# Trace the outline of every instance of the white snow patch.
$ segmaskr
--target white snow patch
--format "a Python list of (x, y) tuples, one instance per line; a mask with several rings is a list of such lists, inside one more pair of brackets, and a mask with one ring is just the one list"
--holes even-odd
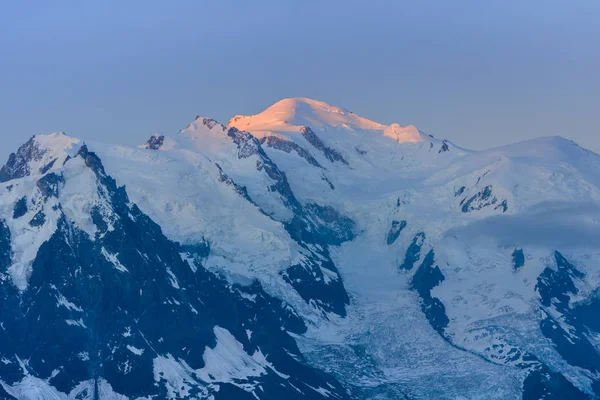
[(170, 278), (170, 282), (173, 288), (174, 287), (176, 289), (180, 289), (180, 287), (177, 278), (170, 268), (168, 267), (167, 266), (166, 270)]
[(69, 301), (59, 292), (57, 298), (57, 304), (58, 306), (62, 306), (68, 309), (69, 310), (74, 311), (83, 312), (82, 308)]
[(218, 342), (215, 348), (206, 347), (203, 357), (205, 363), (205, 367), (196, 371), (196, 375), (202, 380), (206, 382), (232, 382), (238, 379), (245, 379), (249, 377), (255, 377), (263, 375), (267, 373), (267, 368), (278, 374), (281, 377), (287, 379), (287, 376), (278, 372), (274, 368), (266, 359), (259, 349), (252, 355), (246, 353), (241, 343), (227, 330), (217, 326), (213, 329)]
[(153, 362), (154, 379), (156, 383), (164, 382), (167, 390), (168, 399), (183, 398), (187, 398), (190, 394), (191, 387), (198, 387), (199, 383), (191, 376), (195, 373), (192, 369), (178, 361), (170, 354), (165, 357), (156, 357)]
[(139, 349), (133, 346), (129, 345), (127, 345), (127, 349), (134, 354), (139, 356), (143, 354), (144, 350), (145, 349)]
[(65, 321), (68, 325), (73, 326), (77, 326), (87, 329), (87, 327), (84, 323), (82, 318), (81, 318), (77, 320), (69, 319)]
[(113, 264), (116, 269), (122, 272), (129, 272), (127, 268), (122, 265), (118, 259), (118, 254), (110, 254), (103, 246), (101, 250), (103, 256), (107, 259), (106, 260)]

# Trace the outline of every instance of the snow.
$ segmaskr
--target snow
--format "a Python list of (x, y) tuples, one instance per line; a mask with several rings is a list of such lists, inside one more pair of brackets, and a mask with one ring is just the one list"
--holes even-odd
[(96, 384), (91, 380), (81, 382), (74, 387), (69, 394), (60, 392), (45, 380), (28, 375), (26, 375), (23, 380), (12, 385), (8, 385), (0, 379), (0, 384), (8, 394), (19, 400), (70, 400), (74, 399), (83, 400), (94, 400), (94, 388), (98, 388), (98, 398), (105, 400), (129, 400), (128, 397), (115, 393), (111, 386), (105, 379), (100, 378)]
[(96, 398), (94, 389), (96, 386), (98, 390), (98, 394), (97, 398), (111, 400), (129, 400), (129, 398), (115, 392), (110, 384), (104, 379), (100, 378), (96, 384), (92, 380), (81, 382), (70, 392), (68, 397), (69, 399), (86, 400), (93, 400)]
[[(362, 234), (333, 252), (345, 284), (353, 299), (346, 321), (313, 325), (302, 348), (314, 362), (330, 365), (332, 353), (340, 364), (338, 377), (354, 373), (345, 368), (336, 347), (350, 343), (366, 346), (381, 365), (389, 365), (383, 381), (390, 384), (407, 378), (417, 391), (431, 392), (442, 383), (420, 387), (424, 375), (448, 372), (447, 364), (402, 366), (398, 358), (389, 356), (397, 348), (400, 357), (402, 343), (410, 344), (413, 364), (419, 358), (428, 359), (432, 346), (448, 358), (465, 365), (452, 382), (444, 382), (445, 390), (460, 393), (460, 382), (476, 368), (483, 382), (501, 375), (507, 379), (503, 386), (518, 391), (510, 382), (512, 373), (474, 360), (461, 349), (490, 358), (493, 344), (523, 348), (569, 376), (583, 379), (581, 373), (565, 364), (555, 352), (549, 352), (545, 338), (540, 337), (535, 286), (537, 277), (548, 264), (549, 257), (555, 249), (571, 249), (573, 260), (588, 260), (582, 268), (591, 269), (600, 233), (598, 215), (600, 200), (600, 157), (561, 137), (542, 138), (484, 151), (469, 151), (449, 144), (449, 152), (440, 152), (441, 141), (426, 136), (414, 141), (402, 138), (404, 133), (397, 129), (398, 140), (392, 141), (394, 135), (373, 135), (373, 131), (386, 129), (340, 109), (306, 99), (287, 99), (254, 116), (233, 118), (228, 124), (251, 132), (258, 137), (273, 136), (293, 141), (307, 150), (327, 171), (322, 171), (297, 155), (264, 146), (266, 152), (288, 175), (292, 188), (301, 201), (315, 201), (331, 205), (355, 220)], [(414, 342), (415, 335), (436, 335), (424, 320), (415, 330), (406, 331), (408, 323), (398, 314), (420, 315), (418, 301), (409, 287), (411, 277), (430, 248), (435, 248), (437, 262), (446, 278), (431, 294), (443, 301), (450, 323), (447, 332), (456, 348), (433, 345), (431, 339)], [(309, 125), (326, 145), (339, 151), (348, 161), (348, 167), (330, 162), (303, 138), (298, 128), (302, 125)], [(486, 207), (466, 213), (461, 212), (460, 201), (481, 192), (488, 185), (499, 202), (506, 200), (507, 211)], [(397, 270), (414, 235), (422, 231), (427, 234), (420, 259), (410, 273), (400, 274)], [(407, 227), (393, 246), (385, 246), (384, 239), (393, 219), (409, 221)], [(516, 273), (512, 270), (511, 245), (526, 245), (527, 260), (524, 269)], [(334, 191), (320, 178), (324, 175), (334, 184)], [(394, 344), (385, 339), (386, 332), (394, 332)], [(482, 383), (477, 393), (493, 391)], [(496, 393), (497, 398), (511, 397), (507, 392)], [(464, 195), (456, 196), (457, 191), (464, 186)], [(409, 368), (416, 374), (408, 379)], [(497, 325), (504, 327), (501, 333), (496, 330)], [(362, 337), (369, 331), (368, 341)]]
[(81, 327), (82, 328), (87, 329), (87, 327), (83, 321), (81, 318), (77, 320), (69, 319), (65, 321), (68, 325), (77, 326)]
[(258, 377), (266, 374), (268, 369), (284, 379), (288, 379), (290, 377), (275, 370), (272, 364), (268, 362), (259, 349), (251, 355), (245, 351), (242, 344), (226, 329), (216, 326), (214, 332), (217, 342), (214, 348), (206, 347), (203, 356), (205, 366), (200, 369), (194, 370), (184, 361), (175, 359), (171, 354), (154, 358), (154, 378), (156, 382), (166, 381), (169, 398), (184, 397), (189, 396), (189, 392), (193, 386), (203, 385), (207, 388), (215, 388), (217, 383), (230, 383), (250, 392), (254, 392), (255, 384), (242, 382), (250, 377)]
[(66, 308), (71, 311), (83, 312), (84, 310), (80, 307), (66, 299), (61, 293), (58, 293), (57, 298), (57, 304), (58, 306), (62, 306)]
[(123, 266), (117, 258), (118, 254), (110, 254), (103, 246), (101, 250), (103, 256), (107, 259), (106, 260), (114, 265), (116, 269), (122, 272), (128, 272), (127, 268)]
[(172, 287), (176, 289), (180, 289), (180, 288), (179, 284), (175, 275), (171, 270), (168, 266), (166, 270), (170, 278), (171, 283)]
[(220, 327), (215, 327), (214, 331), (217, 341), (217, 345), (213, 348), (207, 347), (203, 355), (205, 366), (195, 372), (200, 379), (206, 382), (233, 382), (237, 379), (242, 379), (253, 376), (257, 377), (266, 374), (266, 368), (268, 364), (259, 349), (252, 356), (245, 352), (242, 344), (227, 330)]
[(112, 224), (108, 217), (111, 213), (110, 206), (106, 199), (106, 195), (99, 191), (96, 177), (93, 171), (85, 165), (85, 162), (80, 156), (69, 161), (63, 169), (63, 176), (65, 180), (65, 184), (59, 192), (59, 200), (63, 208), (65, 215), (81, 229), (89, 235), (90, 239), (94, 240), (97, 230), (97, 228), (92, 219), (91, 212), (95, 207), (99, 207), (100, 213), (106, 218), (110, 230), (112, 230)]
[[(305, 98), (289, 98), (278, 101), (261, 113), (251, 116), (243, 116), (239, 115), (230, 120), (228, 126), (234, 126), (241, 130), (248, 131), (283, 130), (288, 127), (292, 129), (302, 126), (313, 126), (317, 127), (326, 126), (341, 126), (361, 129), (374, 130), (383, 130), (385, 126), (361, 117), (341, 108), (329, 105), (324, 102)], [(283, 129), (271, 129), (274, 127), (282, 127)]]
[[(524, 373), (495, 349), (519, 348), (534, 355), (575, 382), (584, 382), (584, 372), (567, 364), (539, 332), (539, 304), (535, 286), (538, 275), (552, 262), (552, 252), (559, 249), (586, 274), (586, 284), (580, 288), (580, 301), (600, 285), (598, 237), (600, 232), (600, 157), (561, 137), (545, 137), (485, 151), (470, 151), (421, 133), (413, 126), (383, 125), (322, 102), (308, 99), (286, 99), (253, 116), (236, 116), (225, 126), (200, 116), (178, 134), (167, 136), (159, 151), (91, 143), (89, 148), (99, 154), (109, 175), (126, 187), (131, 200), (160, 225), (168, 237), (184, 244), (210, 243), (210, 252), (202, 265), (225, 276), (231, 282), (248, 283), (257, 278), (268, 292), (290, 304), (309, 324), (309, 332), (295, 338), (309, 361), (335, 374), (344, 384), (364, 390), (407, 390), (416, 398), (455, 397), (519, 398)], [(352, 299), (346, 319), (322, 314), (305, 303), (282, 279), (280, 273), (289, 266), (302, 263), (306, 255), (281, 224), (292, 215), (278, 194), (269, 189), (272, 179), (255, 167), (259, 156), (239, 157), (239, 150), (227, 133), (229, 127), (246, 130), (258, 138), (272, 136), (291, 141), (306, 150), (323, 168), (310, 164), (295, 151), (287, 152), (263, 145), (264, 152), (287, 175), (291, 188), (301, 203), (315, 202), (333, 207), (357, 222), (359, 235), (352, 241), (329, 249)], [(205, 367), (196, 371), (169, 354), (154, 358), (155, 380), (167, 382), (169, 398), (186, 397), (192, 385), (202, 382), (207, 385), (260, 376), (274, 369), (259, 350), (250, 355), (229, 331), (215, 327), (216, 346), (204, 351)], [(29, 198), (29, 213), (19, 219), (5, 218), (13, 237), (13, 265), (8, 269), (16, 286), (25, 291), (32, 261), (40, 246), (56, 230), (55, 198), (42, 205), (37, 198)], [(68, 218), (95, 238), (97, 229), (89, 218), (90, 207), (107, 205), (96, 189), (94, 175), (77, 159), (54, 168), (66, 177), (58, 200)], [(432, 328), (421, 310), (418, 296), (410, 287), (411, 279), (429, 248), (435, 250), (435, 261), (445, 278), (430, 294), (443, 302), (449, 321), (446, 341)], [(0, 185), (0, 215), (10, 216), (16, 201), (32, 192), (38, 177), (28, 177)], [(499, 203), (506, 200), (507, 211), (488, 206), (463, 212), (460, 204), (488, 188)], [(413, 237), (424, 231), (422, 254), (411, 271), (398, 271)], [(333, 162), (301, 133), (302, 126), (309, 126), (326, 147), (337, 151), (348, 163)], [(40, 140), (58, 152), (79, 142), (54, 135)], [(407, 221), (407, 226), (392, 246), (385, 242), (392, 220)], [(221, 171), (243, 187), (268, 216), (221, 179)], [(516, 245), (525, 248), (525, 266), (514, 272), (511, 255)], [(48, 220), (42, 227), (32, 228), (27, 223), (42, 206)], [(58, 305), (77, 312), (77, 306), (57, 294)], [(118, 254), (103, 254), (119, 270)], [(193, 254), (183, 254), (193, 271), (196, 267)], [(323, 267), (326, 282), (338, 278)], [(170, 276), (173, 287), (180, 287), (175, 277)], [(327, 388), (313, 388), (325, 396)], [(365, 357), (356, 355), (356, 348), (363, 350)], [(110, 210), (105, 209), (105, 218), (110, 222)], [(240, 293), (251, 302), (254, 297)]]
[(144, 350), (145, 349), (139, 349), (133, 346), (129, 345), (127, 345), (127, 349), (134, 354), (139, 356), (143, 354)]
[[(59, 184), (58, 199), (52, 196), (46, 198), (36, 186), (42, 175), (36, 174), (0, 184), (0, 215), (6, 216), (5, 221), (10, 230), (12, 239), (12, 264), (9, 268), (9, 273), (16, 287), (22, 291), (27, 290), (27, 282), (31, 272), (31, 266), (42, 244), (48, 240), (56, 230), (58, 221), (63, 213), (72, 222), (94, 239), (97, 229), (89, 212), (96, 206), (107, 221), (110, 231), (112, 227), (110, 207), (106, 199), (106, 194), (99, 192), (95, 174), (80, 157), (74, 157), (65, 164), (56, 162), (46, 174), (55, 173), (64, 177), (64, 184)], [(61, 157), (65, 159), (73, 154), (80, 142), (63, 134), (52, 134), (50, 135), (39, 135), (34, 138), (42, 150), (47, 149), (43, 157)], [(27, 198), (27, 212), (19, 218), (12, 217), (15, 204), (23, 198)], [(33, 226), (29, 223), (38, 212), (43, 212), (46, 221), (41, 226)]]
[[(12, 236), (12, 263), (8, 271), (16, 287), (23, 292), (27, 287), (27, 281), (31, 273), (31, 266), (42, 244), (50, 238), (56, 229), (59, 213), (52, 208), (56, 203), (55, 199), (50, 199), (44, 204), (41, 193), (35, 187), (39, 177), (26, 177), (17, 182), (13, 181), (0, 184), (0, 212), (9, 228)], [(28, 210), (21, 218), (12, 218), (14, 206), (19, 200), (26, 197)], [(45, 215), (45, 224), (35, 227), (30, 225), (29, 221), (41, 210)], [(32, 192), (35, 196), (31, 197)]]
[(30, 170), (32, 175), (43, 174), (40, 172), (52, 162), (54, 162), (52, 166), (48, 171), (60, 169), (68, 157), (73, 157), (79, 150), (81, 146), (80, 140), (75, 138), (70, 137), (63, 133), (59, 132), (46, 135), (35, 135), (34, 140), (40, 149), (45, 151), (40, 160), (31, 160), (29, 163)]
[(324, 396), (325, 397), (329, 397), (333, 394), (330, 392), (331, 391), (321, 387), (317, 388), (315, 388), (309, 385), (306, 385), (316, 392)]
[(256, 137), (264, 137), (276, 132), (298, 131), (302, 126), (309, 126), (318, 130), (329, 127), (368, 131), (381, 131), (386, 136), (392, 138), (400, 143), (411, 142), (419, 142), (425, 140), (424, 136), (413, 126), (402, 127), (396, 123), (388, 126), (374, 122), (341, 108), (330, 105), (324, 102), (305, 98), (287, 98), (274, 104), (259, 114), (248, 116), (238, 115), (231, 119), (227, 126), (236, 128), (253, 133)]
[(246, 270), (250, 266), (268, 264), (270, 269), (285, 267), (288, 263), (290, 251), (286, 233), (281, 224), (273, 221), (237, 194), (232, 187), (218, 181), (218, 168), (203, 155), (185, 150), (174, 150), (156, 151), (97, 145), (95, 149), (106, 164), (107, 173), (116, 178), (118, 183), (127, 187), (130, 198), (160, 225), (168, 236), (186, 244), (198, 243), (204, 238), (211, 244), (211, 256), (220, 257), (227, 262)]
[(154, 359), (153, 364), (154, 378), (155, 382), (163, 382), (166, 384), (168, 399), (189, 398), (191, 387), (197, 387), (200, 383), (193, 377), (194, 372), (187, 364), (179, 362), (171, 355), (167, 353), (166, 357), (159, 356)]
[[(231, 192), (225, 197), (213, 188), (215, 172), (206, 161), (217, 161), (226, 173), (248, 188), (251, 197), (265, 187), (265, 180), (237, 171), (251, 167), (235, 158), (236, 151), (223, 142), (224, 127), (215, 124), (211, 129), (197, 121), (181, 133), (195, 142), (184, 150), (175, 146), (146, 156), (163, 167), (158, 173), (153, 166), (153, 178), (160, 174), (161, 195), (174, 200), (150, 198), (146, 183), (133, 173), (113, 171), (119, 181), (135, 192), (131, 197), (176, 239), (208, 238), (212, 252), (204, 264), (231, 277), (244, 276), (260, 278), (267, 290), (291, 303), (310, 324), (309, 334), (299, 339), (313, 362), (330, 364), (329, 351), (334, 351), (341, 376), (350, 372), (334, 349), (351, 342), (364, 346), (385, 370), (379, 384), (392, 385), (407, 381), (417, 393), (444, 389), (458, 393), (476, 368), (478, 383), (471, 385), (472, 394), (495, 391), (484, 382), (495, 382), (502, 375), (504, 391), (496, 391), (495, 398), (505, 398), (519, 392), (520, 370), (478, 361), (471, 353), (492, 358), (492, 345), (515, 346), (531, 352), (557, 368), (559, 356), (547, 352), (548, 344), (539, 334), (535, 281), (556, 246), (584, 244), (573, 259), (587, 259), (592, 266), (594, 239), (599, 234), (597, 212), (600, 201), (600, 157), (560, 137), (543, 138), (485, 151), (469, 151), (448, 143), (448, 152), (442, 152), (443, 141), (421, 134), (416, 128), (377, 124), (336, 107), (304, 99), (287, 99), (256, 115), (231, 119), (228, 126), (251, 132), (255, 137), (274, 136), (290, 140), (307, 150), (324, 168), (315, 167), (297, 154), (262, 146), (269, 157), (285, 172), (298, 200), (331, 205), (357, 222), (361, 233), (358, 239), (331, 250), (353, 300), (346, 322), (330, 316), (330, 321), (322, 321), (277, 282), (280, 268), (300, 262), (303, 257), (285, 232)], [(435, 248), (436, 260), (446, 279), (431, 294), (443, 301), (450, 323), (447, 332), (455, 348), (441, 339), (424, 318), (409, 282), (427, 250)], [(499, 202), (506, 201), (507, 211), (489, 206), (463, 213), (460, 202), (481, 192), (488, 185)], [(412, 271), (402, 274), (396, 270), (415, 234), (426, 232), (421, 258)], [(324, 144), (342, 154), (349, 164), (333, 163), (301, 135), (300, 126), (309, 125)], [(517, 242), (526, 245), (527, 263), (520, 273), (513, 272), (510, 245)], [(409, 223), (394, 246), (387, 246), (384, 239), (393, 220), (405, 220)], [(461, 365), (450, 379), (438, 377), (449, 369), (446, 363), (430, 363), (440, 355)], [(173, 172), (187, 159), (194, 159), (196, 171), (212, 179), (201, 183), (192, 170)], [(146, 155), (120, 150), (123, 155), (109, 153), (117, 166), (125, 156), (142, 159)], [(416, 370), (414, 357), (402, 362), (405, 345), (421, 360)], [(359, 382), (372, 382), (367, 368)], [(494, 324), (501, 324), (511, 331), (497, 332)], [(566, 375), (581, 376), (561, 364)], [(199, 229), (181, 231), (193, 221)], [(385, 338), (393, 331), (395, 344)], [(322, 177), (326, 177), (336, 188), (332, 190)], [(179, 207), (166, 206), (176, 200)], [(426, 335), (415, 343), (415, 335)], [(170, 181), (178, 182), (177, 187), (169, 186)], [(464, 186), (464, 194), (455, 195)]]
[(23, 380), (11, 386), (0, 380), (0, 383), (6, 392), (17, 399), (30, 400), (66, 400), (69, 398), (64, 394), (59, 392), (44, 380), (31, 376), (27, 375)]

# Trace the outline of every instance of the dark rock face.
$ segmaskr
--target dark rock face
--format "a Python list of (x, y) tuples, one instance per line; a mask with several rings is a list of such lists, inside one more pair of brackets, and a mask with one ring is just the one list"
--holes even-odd
[(450, 149), (447, 141), (445, 140), (444, 139), (442, 145), (438, 153), (441, 153), (450, 151)]
[[(600, 300), (595, 292), (587, 301), (574, 304), (571, 299), (579, 293), (576, 283), (586, 276), (569, 262), (559, 251), (555, 252), (556, 269), (547, 267), (538, 278), (536, 289), (540, 298), (542, 317), (540, 325), (543, 334), (553, 342), (557, 350), (568, 363), (588, 370), (593, 373), (600, 372), (600, 355), (590, 338), (600, 333), (600, 321), (598, 317), (600, 310)], [(595, 379), (597, 385), (600, 381)], [(600, 391), (595, 394), (600, 395)]]
[(38, 227), (44, 225), (46, 221), (46, 217), (44, 212), (41, 210), (30, 220), (29, 225), (33, 227)]
[(422, 231), (416, 234), (408, 248), (406, 253), (404, 262), (399, 266), (400, 269), (409, 270), (413, 268), (415, 262), (419, 260), (422, 245), (425, 239), (425, 235)]
[(191, 244), (181, 245), (182, 250), (186, 253), (190, 255), (195, 259), (200, 260), (204, 260), (209, 256), (211, 251), (211, 247), (209, 242), (203, 239), (203, 240), (197, 243)]
[(152, 135), (144, 145), (144, 148), (152, 150), (158, 150), (163, 146), (164, 142), (164, 136), (160, 135)]
[(19, 148), (16, 154), (12, 152), (7, 162), (0, 170), (0, 182), (4, 182), (15, 179), (27, 176), (31, 173), (29, 165), (29, 162), (34, 161), (40, 161), (46, 152), (46, 149), (40, 149), (36, 141), (35, 142), (35, 136)]
[[(213, 129), (215, 126), (220, 125), (217, 121), (211, 118), (203, 118), (202, 121), (203, 125), (207, 126), (209, 129)], [(200, 117), (196, 117), (197, 119)]]
[(445, 280), (445, 278), (438, 266), (433, 266), (435, 259), (435, 254), (433, 250), (430, 250), (412, 279), (411, 285), (413, 290), (417, 291), (421, 298), (421, 308), (426, 317), (431, 325), (440, 335), (444, 336), (444, 329), (449, 325), (449, 320), (446, 314), (445, 307), (441, 301), (431, 295), (431, 290)]
[(50, 170), (55, 164), (57, 160), (58, 159), (54, 159), (40, 169), (40, 171), (43, 175), (44, 174)]
[(515, 249), (512, 255), (514, 269), (517, 270), (524, 266), (525, 262), (525, 258), (524, 254), (523, 249)]
[(336, 150), (329, 147), (325, 145), (319, 137), (308, 127), (302, 127), (301, 132), (305, 139), (314, 147), (322, 152), (329, 161), (334, 162), (340, 162), (348, 166), (348, 163), (342, 155)]
[(331, 245), (340, 245), (345, 242), (353, 239), (356, 235), (356, 226), (353, 220), (343, 215), (334, 208), (330, 206), (325, 206), (314, 203), (309, 203), (304, 206), (305, 220), (310, 227), (314, 240), (309, 242), (319, 243)]
[[(115, 392), (134, 398), (143, 397), (166, 398), (168, 392), (176, 392), (180, 398), (193, 397), (224, 399), (263, 399), (348, 398), (339, 383), (327, 375), (308, 366), (288, 332), (303, 333), (306, 329), (304, 323), (288, 305), (267, 295), (257, 282), (249, 286), (229, 285), (198, 264), (191, 266), (179, 256), (188, 249), (168, 240), (157, 225), (130, 202), (124, 189), (105, 173), (99, 158), (86, 149), (78, 154), (96, 174), (99, 195), (103, 195), (114, 215), (97, 214), (91, 216), (98, 229), (93, 239), (62, 215), (55, 233), (41, 247), (34, 262), (27, 290), (20, 294), (9, 279), (0, 279), (0, 313), (4, 327), (0, 331), (0, 360), (0, 377), (9, 386), (21, 381), (26, 373), (44, 380), (63, 393), (69, 393), (82, 382), (90, 383), (73, 396), (98, 398), (100, 381), (107, 381)], [(203, 357), (207, 348), (212, 349), (219, 345), (218, 330), (228, 332), (249, 356), (260, 351), (271, 364), (252, 374), (224, 380), (214, 376), (197, 374), (193, 371), (211, 367)], [(10, 265), (10, 231), (0, 219), (0, 274)], [(160, 360), (171, 360), (190, 375), (174, 387), (169, 378), (169, 367), (161, 371)], [(317, 392), (319, 388), (327, 389), (328, 396)]]
[(261, 144), (268, 146), (268, 147), (283, 151), (289, 154), (294, 150), (298, 155), (304, 159), (310, 164), (319, 168), (323, 168), (313, 156), (305, 149), (292, 141), (286, 140), (273, 136), (267, 136), (260, 139)]
[(13, 219), (17, 219), (22, 217), (27, 213), (28, 209), (28, 204), (27, 197), (21, 197), (15, 204), (13, 211)]
[(577, 294), (578, 290), (575, 285), (574, 279), (580, 279), (584, 277), (584, 274), (571, 265), (567, 260), (560, 252), (556, 251), (554, 255), (556, 263), (557, 269), (555, 270), (549, 267), (546, 268), (538, 278), (536, 289), (538, 291), (542, 305), (546, 307), (554, 305), (563, 310), (568, 308), (571, 294)]
[(496, 210), (501, 209), (504, 214), (508, 209), (508, 203), (506, 199), (505, 199), (498, 205), (494, 208)]
[(247, 158), (253, 155), (257, 154), (264, 157), (260, 158), (268, 158), (260, 145), (260, 142), (254, 136), (247, 132), (240, 131), (235, 128), (228, 128), (227, 135), (232, 138), (233, 142), (237, 145), (238, 149), (238, 157), (242, 159)]
[(55, 173), (49, 173), (44, 176), (39, 180), (36, 185), (42, 194), (45, 201), (50, 197), (58, 198), (58, 194), (60, 185), (64, 183), (64, 179), (62, 176)]
[[(344, 287), (342, 279), (329, 254), (328, 245), (338, 245), (355, 237), (355, 225), (352, 220), (343, 216), (331, 207), (324, 207), (313, 203), (306, 206), (307, 212), (301, 216), (297, 215), (290, 221), (284, 224), (287, 231), (296, 242), (305, 249), (306, 261), (300, 264), (291, 266), (281, 274), (284, 278), (300, 295), (307, 303), (315, 305), (324, 311), (337, 313), (342, 316), (346, 315), (345, 307), (349, 302), (349, 297)], [(325, 224), (316, 222), (325, 220)]]
[(10, 266), (11, 262), (11, 234), (10, 230), (6, 224), (5, 220), (0, 219), (0, 274), (4, 271)]
[(386, 242), (388, 245), (392, 245), (397, 239), (401, 233), (403, 229), (407, 226), (407, 222), (403, 220), (404, 221), (401, 221), (393, 220), (389, 231), (386, 238)]
[(83, 158), (86, 165), (95, 173), (98, 178), (102, 178), (102, 183), (108, 184), (109, 182), (113, 182), (112, 178), (107, 179), (105, 171), (101, 161), (98, 156), (94, 153), (89, 151), (87, 146), (83, 145), (80, 149), (77, 155)]
[(327, 250), (321, 251), (311, 251), (305, 261), (299, 264), (293, 265), (281, 273), (285, 281), (289, 283), (308, 304), (312, 304), (326, 312), (333, 312), (341, 316), (346, 316), (346, 307), (350, 301), (338, 271), (330, 257)]
[[(478, 210), (488, 207), (493, 206), (495, 210), (501, 209), (503, 213), (506, 212), (508, 208), (508, 204), (506, 200), (499, 202), (498, 198), (493, 195), (492, 189), (493, 189), (491, 185), (489, 185), (474, 195), (469, 198), (464, 198), (460, 203), (462, 212), (467, 213)], [(464, 190), (460, 193), (464, 192)]]

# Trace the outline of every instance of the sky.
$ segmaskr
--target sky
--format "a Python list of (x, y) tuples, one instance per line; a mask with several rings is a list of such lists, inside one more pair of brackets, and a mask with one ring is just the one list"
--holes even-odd
[(26, 0), (3, 3), (0, 15), (0, 158), (5, 158), (33, 134), (60, 131), (83, 139), (130, 145), (142, 144), (152, 133), (173, 134), (188, 124), (196, 115), (209, 116), (223, 123), (236, 114), (254, 114), (285, 97), (309, 97), (345, 108), (380, 123), (414, 124), (423, 131), (470, 149), (488, 148), (539, 136), (560, 135), (574, 140), (583, 146), (600, 153), (600, 2), (596, 0), (493, 1), (305, 0), (218, 0), (55, 2)]

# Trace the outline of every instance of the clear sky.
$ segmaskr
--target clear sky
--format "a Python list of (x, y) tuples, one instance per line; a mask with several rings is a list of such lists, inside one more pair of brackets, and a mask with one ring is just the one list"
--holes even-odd
[(257, 0), (95, 1), (61, 2), (33, 1), (4, 1), (0, 10), (0, 153), (2, 159), (33, 134), (60, 131), (79, 138), (137, 145), (154, 132), (175, 133), (199, 114), (225, 122), (235, 114), (255, 114), (283, 97), (308, 97), (322, 100), (382, 123), (414, 124), (425, 132), (449, 139), (466, 148), (486, 148), (537, 136), (562, 135), (600, 153), (600, 0), (411, 1), (349, 0)]

